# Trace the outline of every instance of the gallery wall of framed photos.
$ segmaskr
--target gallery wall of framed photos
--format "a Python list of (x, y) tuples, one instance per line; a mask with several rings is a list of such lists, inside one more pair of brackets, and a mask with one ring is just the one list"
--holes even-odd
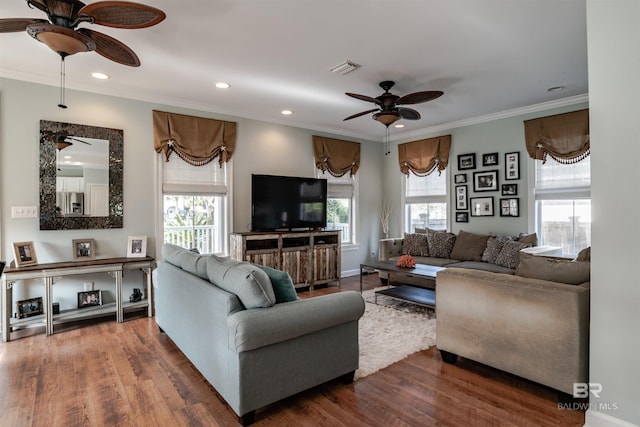
[(488, 150), (485, 154), (472, 152), (457, 155), (457, 170), (453, 175), (455, 191), (455, 213), (454, 217), (456, 223), (466, 223), (481, 218), (499, 217), (504, 218), (520, 217), (520, 200), (518, 192), (518, 182), (521, 178), (520, 163), (520, 151), (511, 151), (503, 153)]

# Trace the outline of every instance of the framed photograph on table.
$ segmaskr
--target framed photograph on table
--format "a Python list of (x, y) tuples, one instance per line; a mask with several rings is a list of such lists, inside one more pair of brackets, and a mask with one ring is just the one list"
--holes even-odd
[(519, 198), (501, 198), (500, 201), (500, 217), (519, 217)]
[(75, 239), (72, 241), (73, 261), (92, 260), (96, 257), (95, 253), (96, 245), (94, 239)]
[(470, 198), (471, 210), (471, 216), (477, 217), (484, 216), (494, 216), (494, 197), (480, 197), (476, 198)]
[(470, 153), (466, 154), (458, 155), (458, 169), (460, 170), (464, 170), (475, 169), (476, 167), (476, 154), (474, 153)]
[(90, 291), (86, 291), (78, 292), (77, 297), (78, 304), (78, 308), (83, 308), (102, 305), (101, 290), (92, 290)]
[(14, 255), (17, 268), (18, 267), (26, 266), (31, 265), (35, 265), (38, 263), (35, 251), (34, 243), (31, 241), (26, 242), (17, 242), (13, 243)]
[(498, 152), (494, 153), (483, 154), (482, 159), (482, 165), (485, 166), (493, 166), (498, 165)]
[(17, 302), (17, 307), (16, 314), (18, 319), (20, 319), (34, 316), (39, 315), (44, 313), (43, 299), (42, 297), (30, 298), (32, 299), (22, 300)]
[(145, 257), (147, 248), (147, 236), (129, 236), (128, 238), (127, 253), (127, 257)]
[(498, 190), (498, 170), (494, 170), (490, 171), (474, 172), (473, 174), (474, 186), (474, 192), (494, 191)]
[(505, 154), (505, 180), (516, 180), (520, 179), (519, 156), (520, 152), (511, 152)]
[(467, 185), (461, 185), (455, 187), (456, 191), (456, 209), (459, 210), (467, 210), (468, 208), (467, 197)]

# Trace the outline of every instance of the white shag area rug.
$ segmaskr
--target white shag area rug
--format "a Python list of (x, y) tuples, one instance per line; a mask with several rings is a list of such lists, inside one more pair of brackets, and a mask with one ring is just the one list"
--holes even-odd
[(355, 379), (360, 379), (405, 358), (411, 354), (428, 348), (435, 344), (436, 323), (434, 310), (400, 301), (379, 294), (377, 298), (378, 305), (374, 303), (375, 298), (374, 291), (380, 288), (362, 292), (366, 303), (365, 312), (359, 322), (359, 343), (360, 351), (359, 368), (356, 372)]

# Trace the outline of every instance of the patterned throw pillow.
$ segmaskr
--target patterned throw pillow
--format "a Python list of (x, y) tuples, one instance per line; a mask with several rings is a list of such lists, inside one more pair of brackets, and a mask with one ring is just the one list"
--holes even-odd
[(531, 234), (529, 234), (521, 233), (518, 237), (517, 241), (523, 243), (529, 243), (531, 247), (532, 246), (537, 246), (538, 244), (537, 234), (535, 232)]
[(430, 256), (434, 257), (443, 258), (449, 258), (454, 246), (456, 238), (455, 234), (444, 232), (438, 232), (430, 230), (427, 236)]
[(405, 233), (404, 236), (402, 249), (402, 253), (406, 255), (419, 256), (429, 256), (429, 250), (427, 238), (427, 234), (413, 234)]
[(482, 257), (482, 261), (493, 264), (495, 265), (496, 259), (503, 247), (506, 240), (496, 237), (490, 237), (487, 242), (487, 245), (483, 253)]
[(506, 241), (502, 249), (496, 258), (495, 264), (501, 266), (512, 269), (516, 268), (519, 261), (519, 251), (527, 247), (532, 247), (531, 243), (524, 243), (516, 241)]

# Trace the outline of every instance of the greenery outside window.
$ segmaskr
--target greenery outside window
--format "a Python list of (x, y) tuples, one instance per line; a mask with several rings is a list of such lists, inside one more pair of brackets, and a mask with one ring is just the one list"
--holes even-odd
[(437, 230), (446, 230), (448, 227), (448, 204), (447, 177), (446, 173), (439, 173), (436, 171), (426, 176), (418, 176), (412, 173), (407, 176), (402, 177), (404, 186), (405, 202), (405, 231), (409, 233), (414, 232), (415, 228), (429, 228)]
[(341, 229), (342, 244), (354, 244), (357, 242), (356, 237), (356, 223), (355, 206), (357, 206), (357, 192), (358, 182), (357, 175), (350, 176), (348, 173), (341, 177), (337, 177), (319, 172), (318, 177), (327, 179), (327, 229)]
[(201, 253), (224, 255), (228, 253), (228, 236), (230, 228), (230, 202), (228, 198), (228, 182), (230, 162), (223, 163), (222, 167), (215, 161), (202, 166), (193, 166), (174, 155), (171, 161), (162, 163), (163, 189), (163, 243), (171, 243), (189, 249), (196, 249)]

